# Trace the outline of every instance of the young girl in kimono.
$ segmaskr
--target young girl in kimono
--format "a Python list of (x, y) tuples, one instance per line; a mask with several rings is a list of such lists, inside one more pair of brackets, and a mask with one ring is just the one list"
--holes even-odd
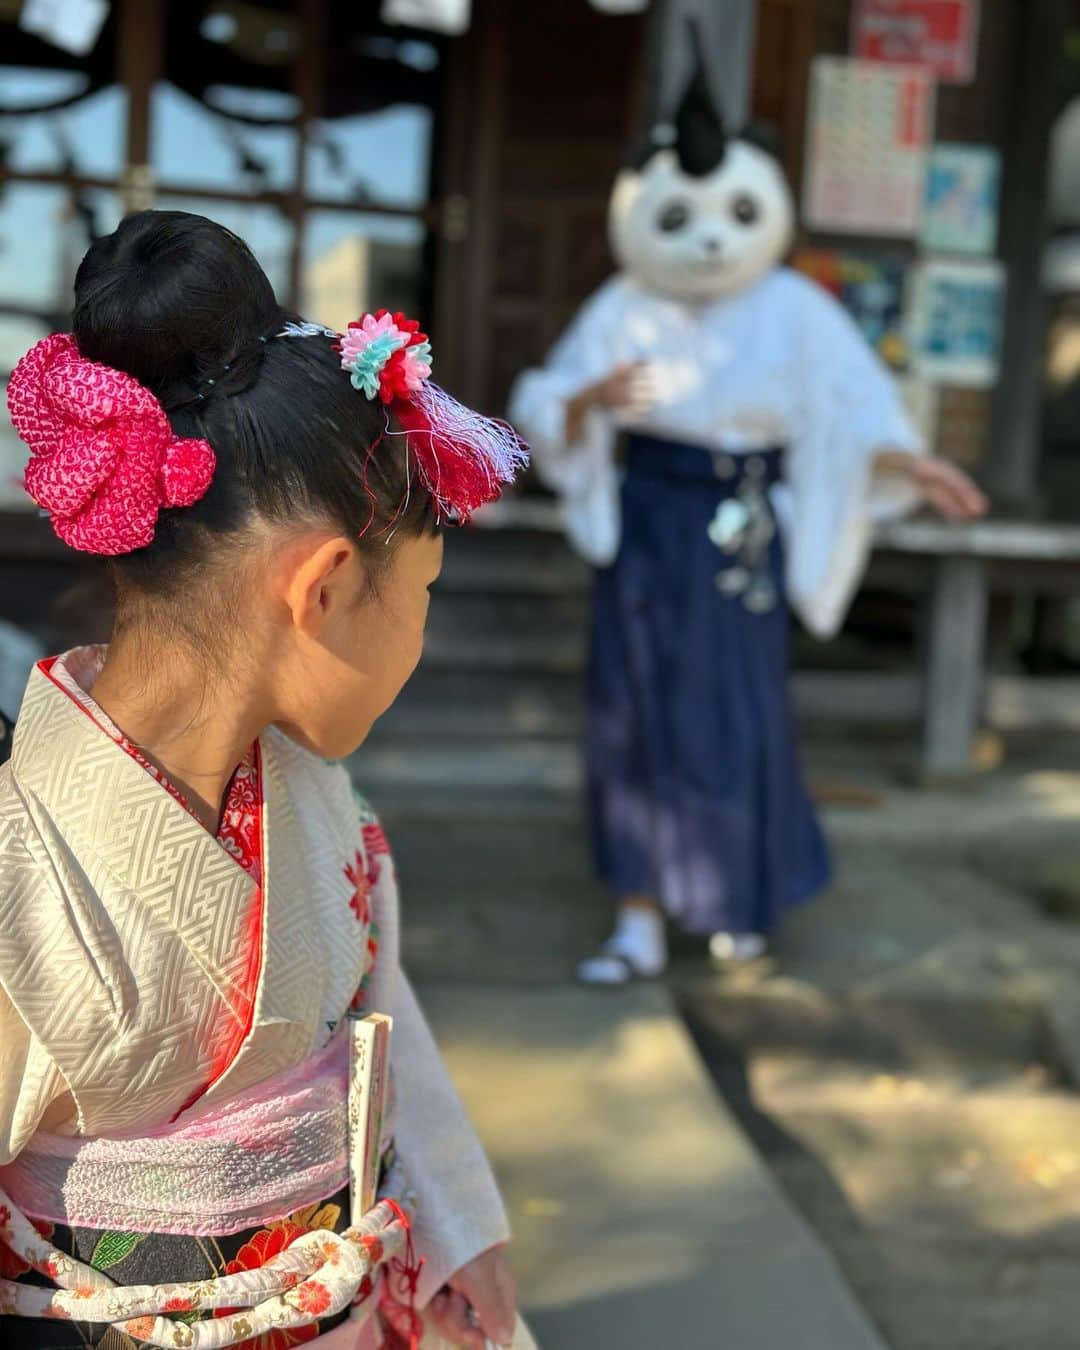
[[(337, 334), (283, 313), (247, 246), (215, 222), (178, 212), (142, 212), (92, 246), (77, 274), (73, 334), (48, 337), (25, 356), (9, 382), (10, 415), (31, 452), (25, 486), (67, 544), (109, 559), (118, 604), (112, 643), (43, 661), (31, 676), (0, 785), (0, 1340), (6, 1350), (139, 1345), (279, 1350), (319, 1339), (329, 1347), (415, 1346), (431, 1334), (468, 1347), (508, 1342), (514, 1334), (513, 1284), (500, 1249), (508, 1234), (493, 1176), (449, 1082), (400, 962), (395, 870), (377, 819), (354, 802), (344, 769), (326, 764), (355, 750), (419, 661), (431, 584), (441, 569), (440, 521), (464, 517), (512, 476), (524, 452), (507, 428), (477, 419), (429, 383), (430, 348), (415, 322), (380, 312)], [(350, 1213), (346, 1158), (347, 1014), (352, 1010), (391, 1014), (394, 1106), (382, 1140), (382, 1199), (369, 1213)]]
[(892, 380), (851, 319), (819, 288), (779, 264), (790, 244), (795, 210), (779, 163), (750, 138), (727, 136), (700, 66), (672, 125), (661, 128), (617, 180), (610, 207), (610, 238), (621, 269), (588, 300), (541, 368), (524, 373), (511, 395), (511, 415), (531, 440), (540, 472), (562, 498), (570, 542), (596, 567), (587, 694), (586, 760), (597, 867), (617, 900), (615, 931), (579, 971), (588, 983), (616, 984), (661, 973), (667, 961), (665, 914), (687, 932), (707, 938), (718, 960), (756, 958), (783, 915), (818, 892), (830, 877), (826, 845), (802, 776), (787, 691), (790, 609), (820, 638), (838, 630), (866, 559), (874, 522), (924, 501), (956, 519), (982, 514), (983, 495), (957, 467), (925, 454)]

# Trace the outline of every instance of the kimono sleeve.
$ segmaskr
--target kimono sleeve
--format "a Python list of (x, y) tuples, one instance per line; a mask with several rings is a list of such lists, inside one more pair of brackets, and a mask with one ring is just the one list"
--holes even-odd
[(612, 562), (618, 545), (617, 481), (614, 460), (616, 429), (612, 414), (596, 409), (587, 414), (580, 437), (572, 443), (566, 440), (566, 404), (583, 389), (608, 375), (620, 361), (621, 316), (624, 308), (624, 283), (614, 278), (588, 300), (549, 353), (544, 365), (521, 373), (511, 391), (508, 406), (509, 418), (529, 442), (539, 476), (562, 500), (571, 541), (589, 561), (602, 565)]
[[(378, 930), (378, 954), (368, 992), (368, 1007), (393, 1017), (391, 1052), (394, 1092), (394, 1141), (404, 1184), (415, 1199), (413, 1234), (416, 1251), (425, 1261), (417, 1292), (421, 1309), (457, 1270), (485, 1250), (509, 1240), (509, 1226), (490, 1164), (452, 1084), (413, 989), (400, 964), (398, 891), (393, 863), (381, 868), (371, 896), (374, 922)], [(366, 841), (379, 841), (380, 852), (386, 848), (381, 828), (369, 815), (363, 828)]]
[(883, 450), (920, 453), (925, 449), (905, 410), (897, 384), (843, 308), (813, 282), (788, 273), (788, 301), (796, 328), (797, 392), (787, 482), (777, 505), (788, 539), (788, 590), (793, 605), (811, 633), (828, 638), (840, 627), (867, 561), (875, 522), (906, 513), (917, 505), (918, 497), (905, 475), (875, 473), (874, 457)]
[(0, 986), (0, 1166), (10, 1163), (21, 1151), (47, 1115), (52, 1115), (50, 1108), (68, 1094), (67, 1085), (53, 1061), (25, 1024)]
[(423, 1307), (456, 1271), (479, 1254), (510, 1239), (509, 1226), (490, 1164), (449, 1078), (411, 984), (399, 968), (392, 1004), (396, 1103), (395, 1140), (406, 1178), (417, 1196), (414, 1236), (416, 1251), (426, 1259), (418, 1290), (418, 1303)]

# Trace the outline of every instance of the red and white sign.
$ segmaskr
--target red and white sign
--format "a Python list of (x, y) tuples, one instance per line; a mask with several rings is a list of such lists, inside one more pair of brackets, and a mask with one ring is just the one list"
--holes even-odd
[(935, 95), (934, 77), (925, 69), (825, 55), (815, 58), (811, 71), (803, 218), (809, 227), (828, 232), (914, 237), (922, 216), (928, 148), (933, 138)]
[(852, 54), (860, 59), (900, 64), (918, 64), (930, 70), (940, 82), (966, 84), (974, 79), (979, 19), (979, 0), (855, 0), (852, 24)]

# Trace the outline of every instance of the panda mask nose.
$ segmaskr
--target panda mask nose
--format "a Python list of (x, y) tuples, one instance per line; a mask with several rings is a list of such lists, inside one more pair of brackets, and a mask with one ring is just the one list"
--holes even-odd
[(718, 238), (710, 236), (703, 239), (703, 247), (706, 255), (712, 258), (718, 257), (723, 251), (723, 242)]

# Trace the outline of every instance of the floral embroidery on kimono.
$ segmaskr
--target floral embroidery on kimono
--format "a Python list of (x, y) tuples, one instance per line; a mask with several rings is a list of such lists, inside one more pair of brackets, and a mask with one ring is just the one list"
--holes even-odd
[(364, 972), (350, 1007), (353, 1012), (363, 1009), (376, 962), (379, 934), (378, 925), (371, 920), (371, 894), (382, 878), (384, 867), (392, 868), (393, 864), (389, 842), (381, 824), (367, 801), (358, 794), (354, 794), (361, 821), (362, 851), (358, 850), (352, 863), (345, 865), (345, 876), (354, 888), (350, 905), (359, 922), (368, 924), (367, 954)]

